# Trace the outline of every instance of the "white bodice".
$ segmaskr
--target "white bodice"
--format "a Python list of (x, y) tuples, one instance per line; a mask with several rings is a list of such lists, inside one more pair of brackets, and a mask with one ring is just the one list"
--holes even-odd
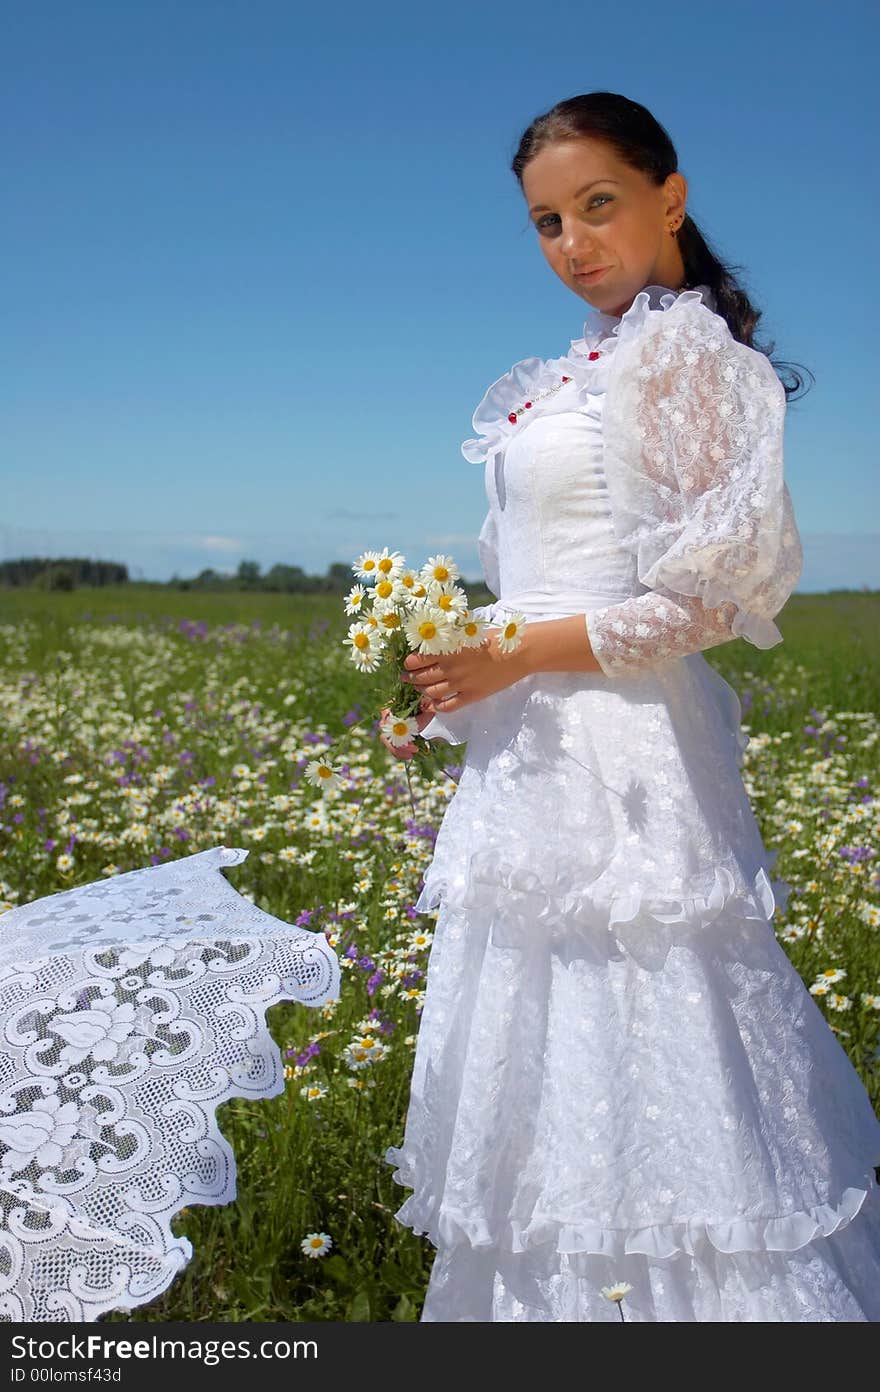
[(615, 536), (603, 461), (602, 412), (603, 392), (590, 393), (576, 409), (556, 411), (523, 423), (504, 451), (491, 457), (487, 466), (487, 496), (497, 524), (500, 595), (514, 597), (522, 592), (584, 590), (617, 599), (642, 594), (635, 555), (623, 549)]

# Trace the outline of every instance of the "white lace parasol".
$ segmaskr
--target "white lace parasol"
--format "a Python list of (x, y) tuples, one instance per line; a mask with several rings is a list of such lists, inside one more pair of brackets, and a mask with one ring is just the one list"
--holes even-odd
[(129, 1309), (159, 1297), (192, 1255), (191, 1243), (170, 1230), (171, 1217), (187, 1204), (224, 1204), (235, 1197), (235, 1165), (230, 1147), (216, 1126), (216, 1107), (233, 1097), (268, 1098), (284, 1091), (282, 1056), (266, 1027), (265, 1010), (284, 999), (315, 1007), (339, 996), (340, 964), (323, 933), (295, 927), (254, 906), (225, 879), (220, 868), (244, 861), (247, 849), (216, 847), (171, 862), (144, 868), (41, 898), (0, 916), (0, 1317), (14, 1321), (93, 1320), (108, 1309)]

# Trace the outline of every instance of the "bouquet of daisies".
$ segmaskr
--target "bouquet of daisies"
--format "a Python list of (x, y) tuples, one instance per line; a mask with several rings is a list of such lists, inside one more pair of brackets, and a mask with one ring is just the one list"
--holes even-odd
[[(385, 708), (389, 711), (380, 728), (390, 744), (398, 748), (412, 743), (417, 747), (414, 758), (425, 777), (441, 772), (447, 764), (457, 762), (463, 746), (439, 741), (437, 750), (420, 733), (417, 718), (422, 699), (416, 685), (401, 681), (405, 659), (411, 651), (429, 655), (482, 646), (489, 624), (471, 609), (466, 591), (457, 583), (461, 573), (451, 556), (432, 555), (419, 570), (408, 567), (403, 553), (385, 550), (363, 552), (351, 566), (357, 582), (345, 597), (345, 614), (354, 617), (344, 642), (357, 669), (367, 675), (379, 674), (379, 696), (373, 718)], [(317, 786), (337, 786), (339, 779), (329, 762), (318, 760), (309, 766), (308, 775)], [(517, 614), (503, 629), (498, 640), (507, 652), (520, 644), (525, 620)]]

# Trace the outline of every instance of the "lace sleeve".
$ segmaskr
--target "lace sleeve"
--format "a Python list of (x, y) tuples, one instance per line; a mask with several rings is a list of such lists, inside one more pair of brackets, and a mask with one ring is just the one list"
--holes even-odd
[(603, 672), (614, 677), (741, 636), (763, 649), (776, 645), (783, 637), (773, 621), (801, 574), (803, 555), (790, 496), (783, 478), (784, 389), (767, 357), (733, 339), (725, 320), (698, 302), (688, 302), (652, 316), (642, 335), (616, 352), (603, 417), (607, 482), (617, 540), (636, 555), (639, 580), (652, 591), (586, 614), (587, 633)]

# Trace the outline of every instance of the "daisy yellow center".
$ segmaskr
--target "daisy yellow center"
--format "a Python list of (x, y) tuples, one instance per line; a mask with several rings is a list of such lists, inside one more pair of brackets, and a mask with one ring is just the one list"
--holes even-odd
[(326, 779), (333, 777), (332, 769), (327, 764), (319, 764), (318, 769), (318, 773), (319, 777)]
[(413, 588), (415, 583), (413, 577), (408, 574), (402, 577), (402, 583), (406, 588), (411, 589)]
[(385, 628), (391, 629), (400, 627), (400, 620), (399, 616), (396, 612), (390, 611), (383, 615), (381, 621)]
[(517, 633), (517, 625), (514, 621), (505, 625), (504, 632), (505, 638), (511, 638)]
[(371, 559), (367, 559), (364, 563), (363, 568), (364, 572), (373, 572), (376, 568), (376, 562)]
[(437, 632), (436, 626), (431, 620), (425, 620), (419, 626), (418, 631), (419, 635), (422, 640), (430, 640), (434, 638)]
[(436, 581), (446, 581), (449, 577), (449, 573), (447, 568), (441, 565), (442, 566), (436, 566), (433, 571), (433, 576)]
[(397, 721), (393, 727), (393, 732), (397, 735), (404, 735), (408, 733), (408, 727), (405, 721)]
[(370, 642), (368, 634), (362, 632), (355, 635), (353, 640), (354, 646), (362, 650), (370, 649)]
[(464, 631), (467, 636), (475, 636), (477, 631), (477, 624), (470, 622), (464, 625)]
[(381, 559), (378, 563), (378, 569), (387, 575), (391, 570), (393, 566), (393, 562), (391, 558), (386, 557)]
[(374, 628), (378, 626), (378, 621), (375, 615), (368, 615), (365, 620), (365, 622)]
[(312, 1248), (319, 1249), (324, 1246), (323, 1239), (319, 1238), (312, 1238), (310, 1241), (310, 1245)]
[(439, 607), (448, 611), (452, 608), (452, 597), (448, 595), (443, 595), (439, 597), (437, 602)]
[(393, 592), (393, 586), (391, 582), (386, 579), (378, 582), (375, 588), (376, 594), (383, 598), (388, 598)]

